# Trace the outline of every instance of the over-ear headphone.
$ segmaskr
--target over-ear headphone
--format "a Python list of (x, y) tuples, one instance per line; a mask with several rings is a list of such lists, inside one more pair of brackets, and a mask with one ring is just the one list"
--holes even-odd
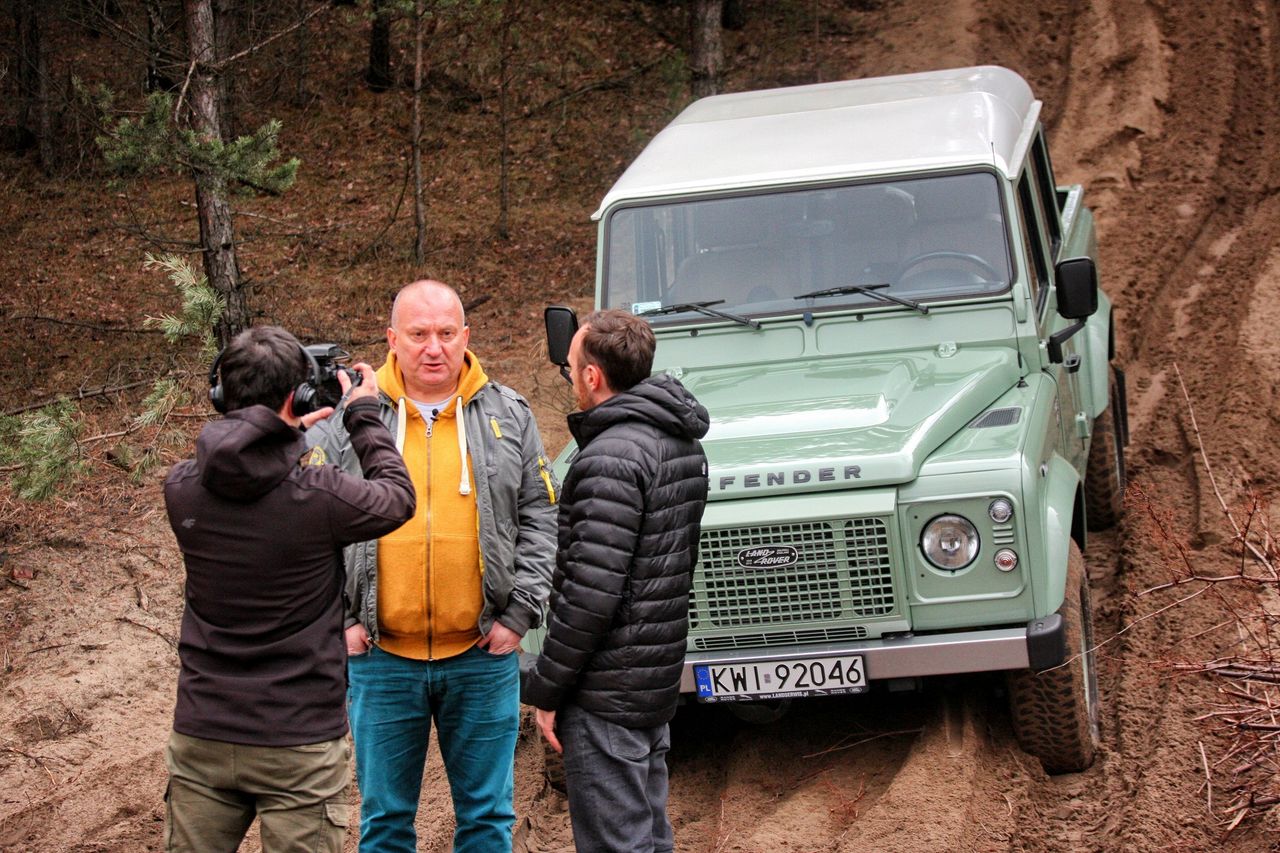
[[(319, 365), (312, 353), (299, 343), (300, 348), (307, 362), (309, 377), (293, 389), (292, 413), (298, 418), (317, 410), (318, 390), (322, 381), (322, 377)], [(210, 386), (209, 397), (214, 409), (221, 414), (225, 414), (227, 410), (224, 390), (219, 375), (219, 371), (226, 349), (222, 348), (218, 353), (210, 367), (208, 378)]]

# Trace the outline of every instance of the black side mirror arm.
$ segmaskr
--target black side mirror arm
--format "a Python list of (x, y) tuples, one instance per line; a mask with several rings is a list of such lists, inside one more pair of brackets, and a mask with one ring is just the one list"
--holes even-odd
[(1064, 355), (1062, 349), (1063, 344), (1083, 328), (1085, 323), (1081, 321), (1072, 324), (1050, 336), (1047, 343), (1048, 356), (1051, 363), (1059, 364), (1064, 362)]

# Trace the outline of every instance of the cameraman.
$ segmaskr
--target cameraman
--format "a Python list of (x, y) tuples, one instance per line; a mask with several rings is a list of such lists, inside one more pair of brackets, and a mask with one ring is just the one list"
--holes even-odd
[(210, 372), (211, 398), (226, 417), (208, 424), (198, 436), (196, 458), (174, 465), (164, 484), (167, 512), (186, 565), (185, 607), (179, 644), (180, 673), (173, 731), (166, 752), (169, 776), (165, 846), (168, 851), (234, 851), (257, 815), (264, 851), (341, 851), (347, 827), (350, 750), (347, 739), (342, 546), (390, 533), (413, 515), (416, 495), (402, 460), (380, 419), (375, 374), (367, 364), (354, 365), (363, 379), (354, 389), (345, 374), (338, 381), (349, 395), (343, 419), (366, 478), (353, 477), (330, 465), (312, 465), (301, 429), (333, 413), (331, 407), (309, 412), (321, 379), (317, 365), (289, 332), (269, 325), (245, 330), (220, 354)]

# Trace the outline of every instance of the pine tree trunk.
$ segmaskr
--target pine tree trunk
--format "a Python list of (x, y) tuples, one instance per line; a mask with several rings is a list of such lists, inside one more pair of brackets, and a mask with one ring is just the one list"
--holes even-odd
[(499, 217), (497, 224), (497, 235), (500, 239), (508, 240), (510, 235), (509, 226), (509, 192), (510, 154), (508, 104), (510, 84), (509, 75), (513, 21), (512, 0), (504, 0), (500, 29), (499, 103), (500, 153)]
[(390, 0), (372, 0), (373, 19), (370, 37), (369, 64), (366, 73), (366, 81), (371, 91), (382, 92), (389, 90), (392, 82), (390, 62), (390, 41), (391, 11), (388, 7)]
[(690, 58), (691, 92), (695, 98), (717, 94), (720, 90), (723, 67), (722, 29), (721, 25), (723, 0), (689, 0)]
[(146, 0), (145, 7), (146, 23), (146, 66), (145, 89), (149, 92), (163, 91), (173, 87), (173, 82), (160, 69), (160, 49), (159, 39), (164, 27), (163, 12), (159, 0)]
[(28, 149), (36, 143), (38, 138), (38, 74), (40, 49), (37, 0), (17, 0), (13, 8), (16, 33), (15, 44), (15, 74), (19, 95), (17, 107), (17, 137), (14, 147), (18, 150)]
[(723, 0), (723, 8), (721, 22), (725, 30), (740, 31), (746, 27), (746, 16), (743, 4), (744, 0)]
[[(296, 87), (294, 97), (294, 105), (302, 108), (306, 103), (306, 92), (307, 64), (309, 51), (308, 40), (308, 26), (304, 25), (298, 28), (294, 66), (297, 74)], [(296, 0), (294, 9), (300, 20), (306, 12), (306, 0)]]
[(425, 203), (423, 192), (421, 129), (421, 110), (423, 71), (424, 13), (422, 0), (416, 0), (414, 9), (415, 23), (415, 52), (414, 83), (412, 105), (412, 154), (414, 174), (415, 228), (414, 258), (416, 266), (421, 267), (425, 261), (426, 219)]
[(43, 173), (47, 176), (52, 174), (54, 167), (52, 112), (50, 101), (50, 77), (47, 56), (48, 52), (45, 48), (40, 33), (40, 12), (33, 11), (33, 25), (35, 29), (35, 69), (37, 128), (36, 133), (40, 165)]
[[(236, 0), (213, 0), (214, 46), (214, 57), (231, 57), (235, 52), (239, 42), (240, 18), (240, 9)], [(238, 133), (235, 104), (235, 77), (231, 74), (218, 74), (217, 79), (217, 87), (221, 137), (225, 143), (233, 140)]]
[[(227, 199), (226, 180), (214, 173), (197, 168), (194, 174), (204, 269), (209, 283), (226, 301), (226, 309), (216, 331), (224, 345), (249, 324), (249, 315), (236, 258), (232, 211)], [(189, 45), (192, 57), (197, 63), (189, 91), (191, 125), (199, 139), (203, 142), (222, 139), (217, 75), (214, 66), (216, 60), (213, 12), (209, 0), (184, 0)]]

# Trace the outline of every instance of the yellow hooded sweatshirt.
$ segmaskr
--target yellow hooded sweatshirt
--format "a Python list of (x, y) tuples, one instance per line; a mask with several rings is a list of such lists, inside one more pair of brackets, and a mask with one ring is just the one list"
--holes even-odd
[(483, 604), (482, 573), (478, 534), (478, 517), (465, 430), (460, 410), (488, 380), (476, 356), (467, 350), (457, 389), (433, 422), (419, 412), (413, 402), (406, 397), (402, 373), (393, 351), (376, 374), (379, 387), (398, 407), (397, 439), (417, 495), (416, 515), (403, 526), (378, 540), (377, 606), (381, 648), (396, 655), (421, 660), (448, 658), (466, 651), (481, 637), (477, 624)]

